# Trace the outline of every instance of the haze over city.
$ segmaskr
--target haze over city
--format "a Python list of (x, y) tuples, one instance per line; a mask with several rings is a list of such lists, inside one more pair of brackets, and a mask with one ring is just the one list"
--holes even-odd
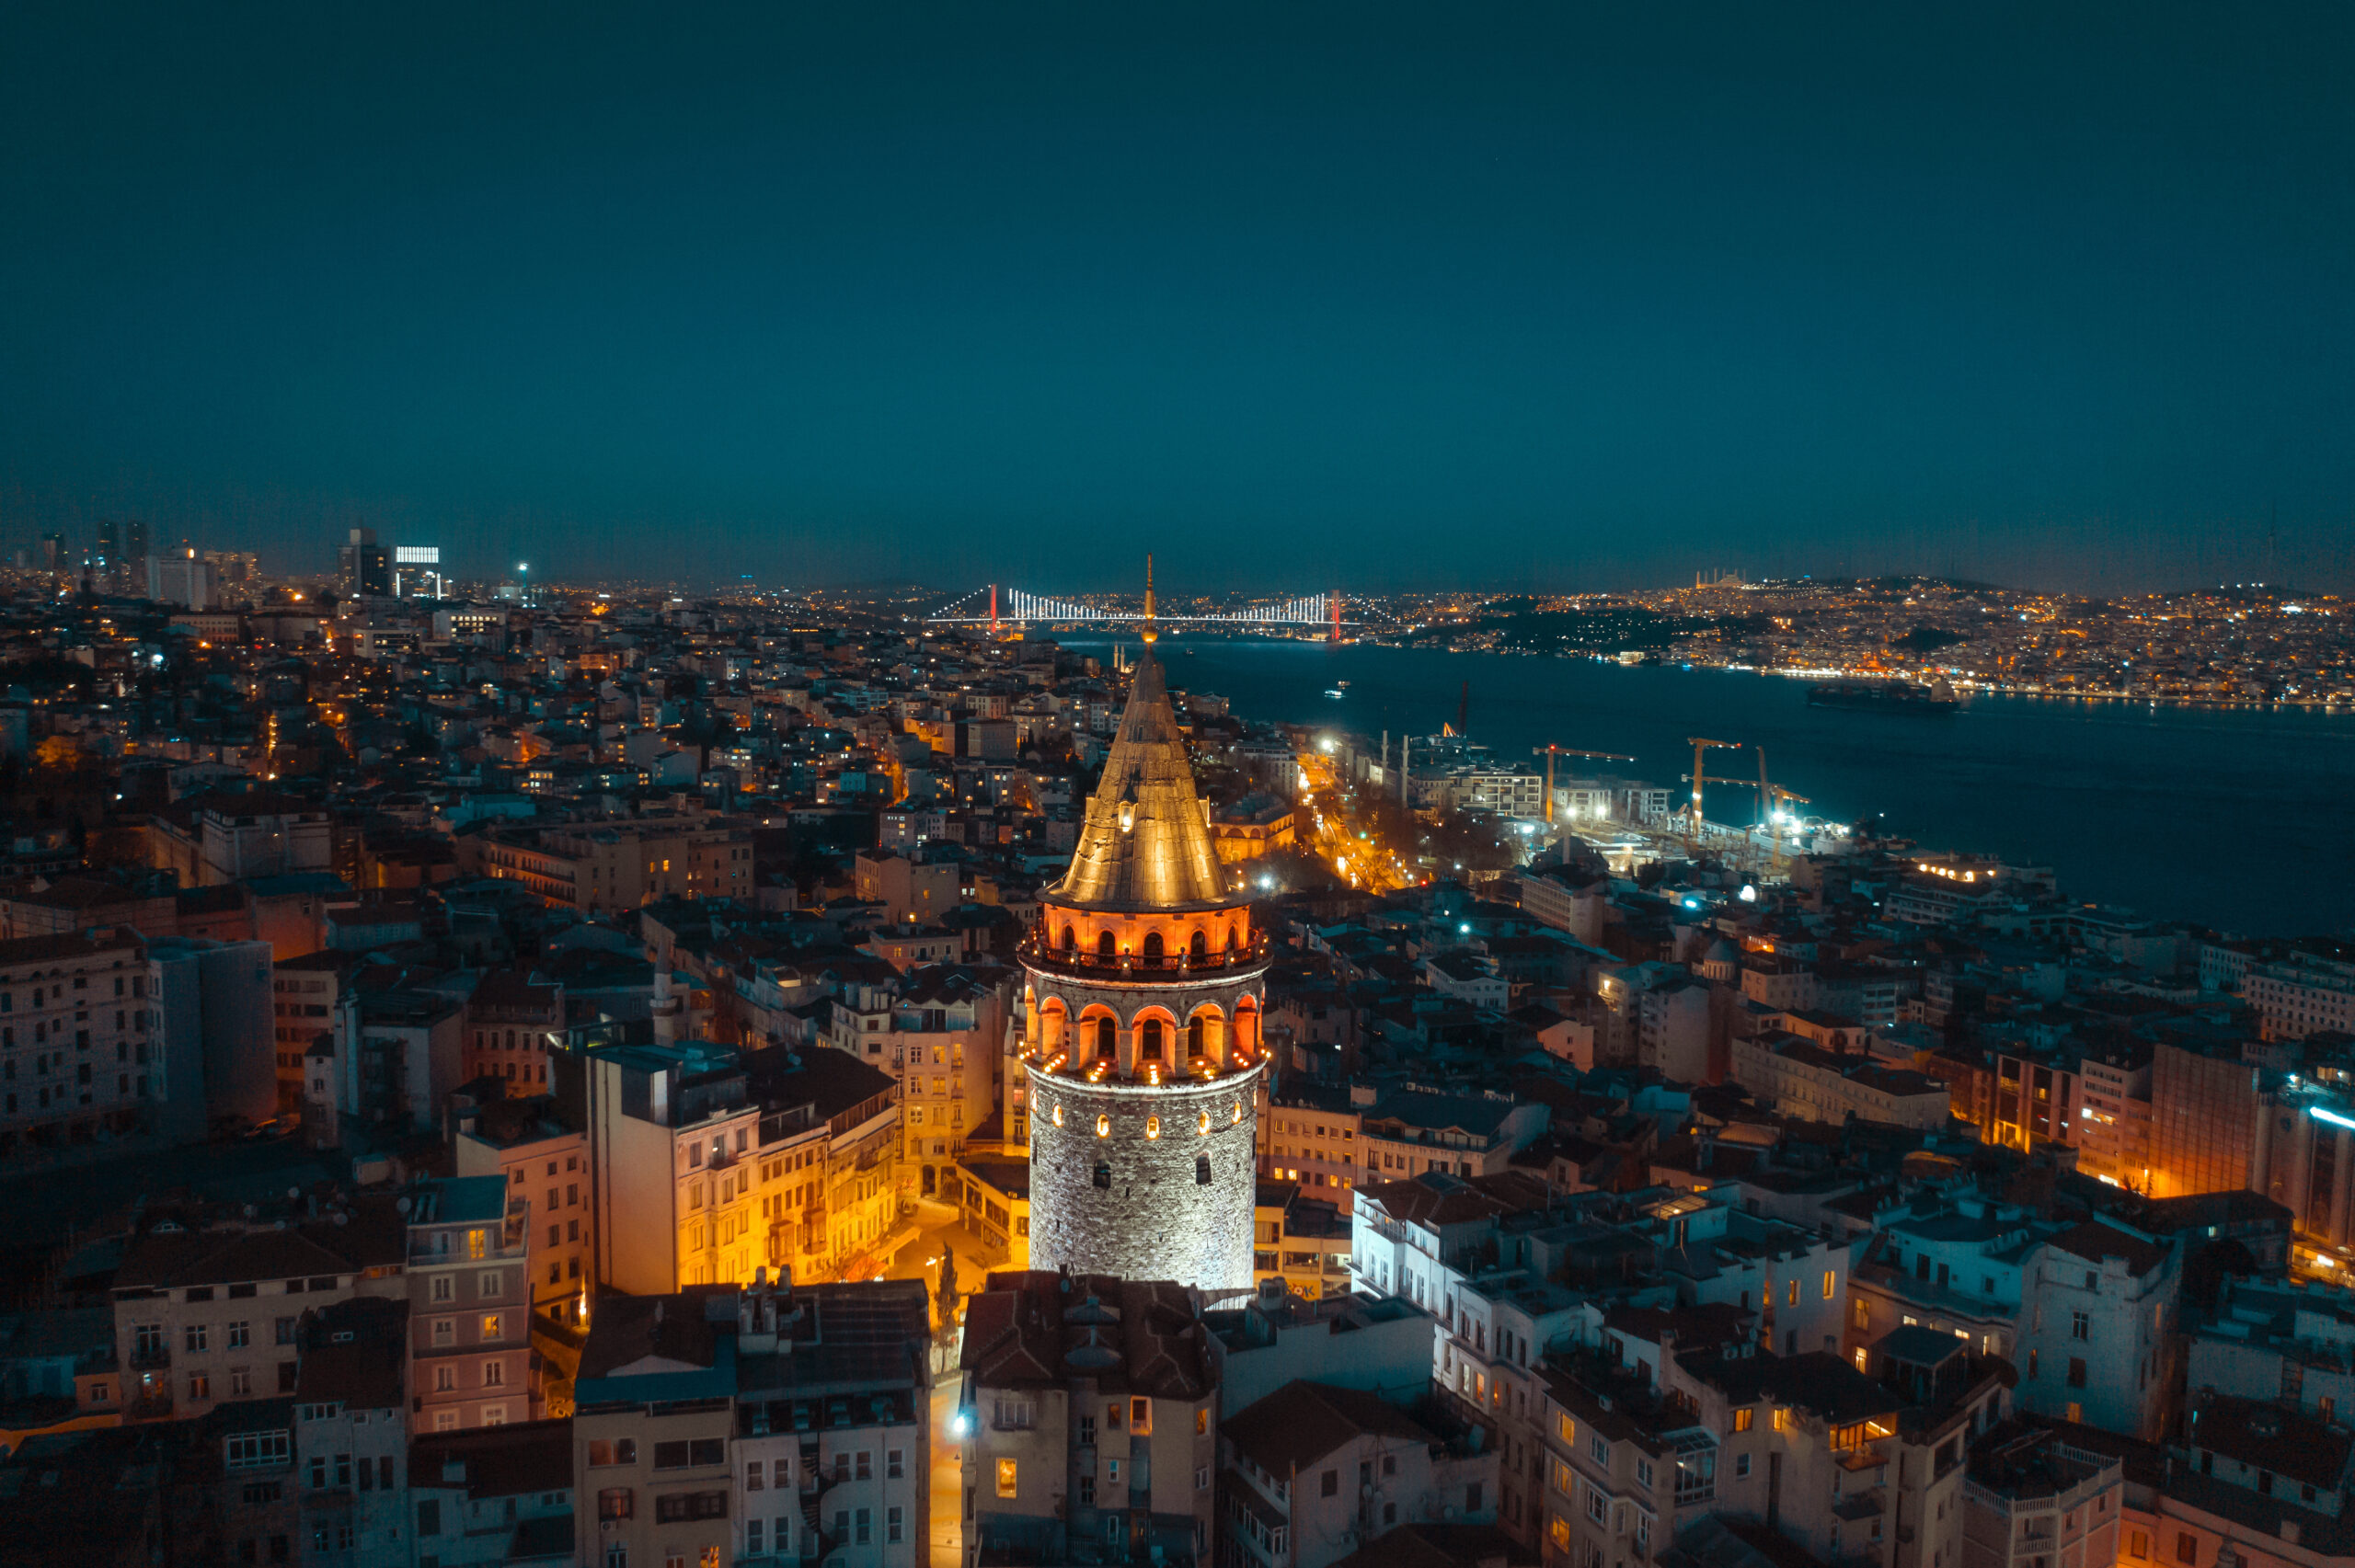
[(0, 529), (21, 540), (133, 513), (167, 537), (326, 570), (324, 539), (349, 523), (438, 541), (482, 577), (525, 558), (653, 580), (1026, 582), (1061, 592), (1126, 584), (1146, 533), (1173, 578), (1214, 589), (1664, 587), (1710, 568), (1777, 575), (1929, 571), (2040, 589), (2152, 589), (2275, 576), (2312, 590), (2355, 582), (2355, 272), (2349, 13), (2317, 5), (2238, 14), (2175, 5), (1924, 15), (1859, 6), (1598, 8), (889, 6), (736, 11), (672, 29), (626, 8), (28, 8), (11, 15), (0, 56), (6, 244), (0, 268)]

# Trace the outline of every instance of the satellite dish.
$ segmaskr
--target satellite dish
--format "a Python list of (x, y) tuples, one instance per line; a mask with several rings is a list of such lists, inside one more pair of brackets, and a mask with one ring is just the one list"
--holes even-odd
[(396, 1200), (396, 1212), (405, 1217), (411, 1212), (412, 1201), (409, 1196), (404, 1196)]
[(247, 1219), (251, 1219), (258, 1217), (258, 1209), (256, 1206), (250, 1203), (244, 1206), (243, 1212)]
[(338, 1209), (333, 1216), (333, 1222), (338, 1226), (342, 1226), (348, 1224), (350, 1217), (347, 1211)]
[(286, 1196), (291, 1201), (299, 1201), (302, 1195), (300, 1186), (290, 1186), (287, 1190)]

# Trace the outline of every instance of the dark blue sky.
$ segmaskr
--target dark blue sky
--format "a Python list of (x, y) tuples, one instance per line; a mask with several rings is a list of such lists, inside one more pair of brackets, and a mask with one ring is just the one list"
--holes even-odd
[(1690, 579), (1693, 570), (1934, 569), (2122, 589), (2257, 575), (2277, 508), (2281, 577), (2355, 589), (2355, 14), (2343, 5), (2174, 7), (1422, 6), (766, 6), (732, 23), (677, 8), (16, 6), (0, 23), (0, 540), (121, 513), (291, 568), (325, 567), (332, 530), (360, 521), (485, 571), (522, 555), (561, 570), (733, 575), (790, 584), (903, 577), (1082, 590), (1127, 580), (1150, 545), (1173, 587), (1617, 586)]

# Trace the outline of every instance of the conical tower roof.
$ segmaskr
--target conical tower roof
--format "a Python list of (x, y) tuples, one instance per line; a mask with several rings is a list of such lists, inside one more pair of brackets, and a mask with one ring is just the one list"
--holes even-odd
[(1132, 692), (1086, 818), (1068, 874), (1049, 897), (1062, 904), (1123, 910), (1213, 907), (1230, 904), (1181, 735), (1170, 705), (1161, 665), (1149, 652), (1136, 668)]

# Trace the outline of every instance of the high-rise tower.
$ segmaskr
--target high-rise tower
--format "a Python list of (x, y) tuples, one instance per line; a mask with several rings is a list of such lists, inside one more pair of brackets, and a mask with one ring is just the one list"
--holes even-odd
[(1065, 878), (1042, 898), (1042, 915), (1020, 950), (1027, 975), (1023, 1051), (1030, 1104), (1032, 1265), (1181, 1282), (1213, 1291), (1251, 1288), (1257, 1096), (1265, 1071), (1260, 1031), (1268, 948), (1245, 899), (1226, 889), (1158, 662), (1147, 648)]

